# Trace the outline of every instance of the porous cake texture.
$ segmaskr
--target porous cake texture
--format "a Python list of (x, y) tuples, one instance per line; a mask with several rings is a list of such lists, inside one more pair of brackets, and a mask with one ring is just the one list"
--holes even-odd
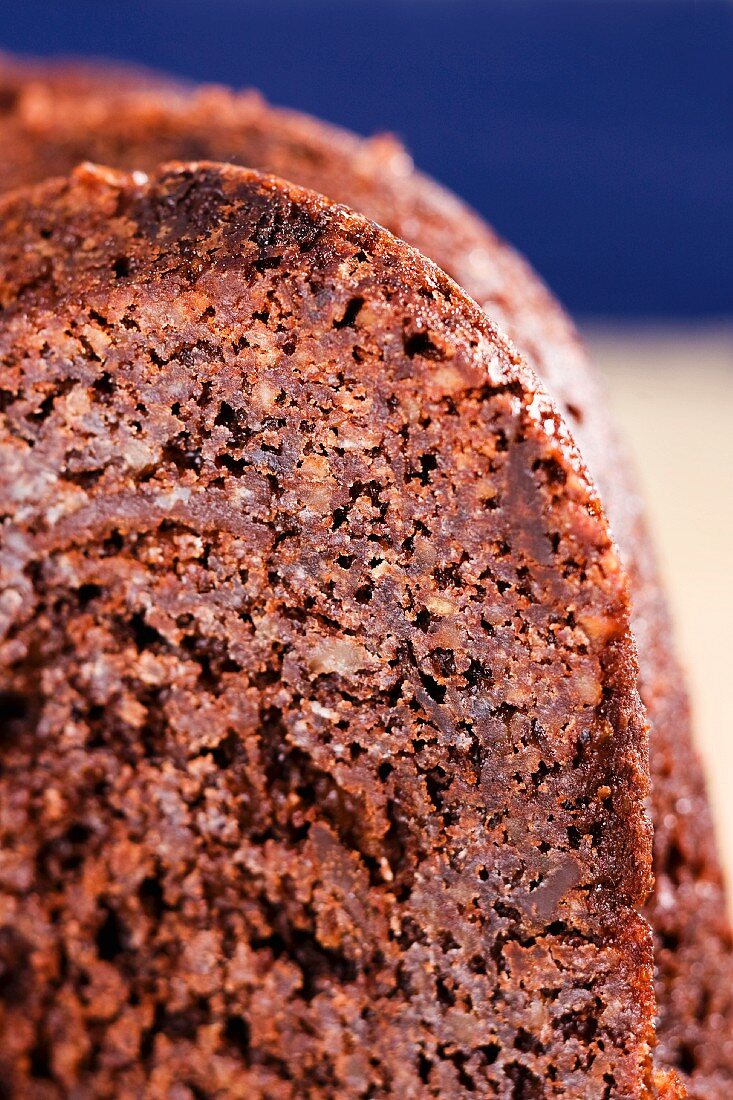
[(13, 1097), (531, 1097), (645, 1098), (674, 1085), (654, 1080), (652, 943), (640, 908), (652, 883), (645, 728), (629, 624), (625, 576), (598, 500), (554, 405), (482, 312), (437, 267), (372, 223), (305, 190), (234, 167), (171, 165), (146, 178), (91, 168), (6, 198), (0, 206), (0, 463), (3, 700), (0, 1081)]

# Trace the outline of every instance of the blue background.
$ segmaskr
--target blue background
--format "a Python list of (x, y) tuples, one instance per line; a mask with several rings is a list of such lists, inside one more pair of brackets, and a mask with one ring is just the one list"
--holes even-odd
[(692, 318), (733, 313), (733, 4), (723, 0), (337, 0), (0, 0), (0, 44), (8, 49), (43, 54), (65, 52), (133, 59), (193, 78), (259, 87), (273, 102), (294, 106), (368, 134), (386, 128), (402, 136), (420, 166), (456, 190), (525, 252), (575, 313)]

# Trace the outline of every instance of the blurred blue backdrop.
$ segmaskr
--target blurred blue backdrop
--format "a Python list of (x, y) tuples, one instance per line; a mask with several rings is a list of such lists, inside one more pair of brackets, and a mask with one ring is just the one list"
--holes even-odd
[(720, 0), (202, 0), (0, 0), (0, 44), (8, 49), (41, 54), (72, 53), (133, 59), (196, 79), (259, 87), (273, 102), (297, 107), (365, 133), (388, 129), (403, 138), (420, 166), (460, 193), (528, 256), (574, 312), (582, 314), (690, 318), (733, 314), (733, 3)]

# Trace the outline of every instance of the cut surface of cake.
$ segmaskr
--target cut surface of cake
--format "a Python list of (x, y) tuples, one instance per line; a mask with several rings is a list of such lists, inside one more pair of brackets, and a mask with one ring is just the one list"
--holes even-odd
[(169, 166), (146, 178), (95, 168), (7, 197), (0, 206), (1, 689), (3, 693), (0, 1078), (10, 1097), (537, 1097), (640, 1098), (658, 1095), (652, 1063), (654, 1005), (651, 935), (640, 910), (652, 882), (645, 729), (629, 622), (626, 578), (595, 492), (561, 418), (536, 379), (472, 301), (432, 263), (364, 218), (300, 188), (241, 169), (206, 164)]

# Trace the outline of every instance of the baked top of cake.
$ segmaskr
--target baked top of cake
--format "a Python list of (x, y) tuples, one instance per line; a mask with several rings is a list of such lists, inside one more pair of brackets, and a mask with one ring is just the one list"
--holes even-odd
[(29, 99), (35, 92), (45, 97), (51, 90), (56, 98), (72, 100), (81, 96), (165, 91), (169, 94), (186, 89), (190, 92), (192, 87), (190, 83), (155, 70), (128, 62), (113, 62), (108, 59), (89, 60), (71, 56), (50, 58), (25, 57), (0, 50), (0, 115), (11, 113), (25, 100)]
[(25, 105), (21, 93), (15, 110), (0, 122), (5, 157), (0, 167), (0, 185), (3, 189), (68, 171), (85, 158), (128, 168), (151, 169), (164, 158), (205, 157), (242, 163), (290, 178), (360, 210), (431, 257), (463, 286), (508, 334), (559, 403), (599, 488), (632, 581), (634, 627), (640, 655), (641, 689), (651, 723), (652, 813), (655, 826), (654, 865), (657, 885), (646, 912), (656, 932), (657, 993), (661, 1020), (659, 1032), (664, 1059), (695, 1079), (701, 1095), (726, 1097), (733, 1086), (733, 959), (729, 921), (703, 776), (692, 738), (688, 701), (671, 640), (672, 631), (637, 488), (608, 413), (608, 399), (566, 316), (525, 262), (456, 198), (415, 171), (408, 155), (392, 137), (364, 140), (304, 116), (270, 107), (256, 94), (237, 95), (213, 88), (186, 99), (115, 92), (101, 85), (63, 103), (36, 90)]
[(3, 749), (3, 1008), (0, 1060), (11, 1095), (170, 1096), (174, 1086), (197, 1096), (652, 1096), (653, 997), (650, 930), (638, 911), (651, 884), (645, 729), (628, 620), (626, 580), (596, 495), (554, 405), (482, 312), (433, 264), (367, 220), (302, 189), (234, 167), (170, 165), (148, 179), (90, 167), (0, 203), (1, 511)]

